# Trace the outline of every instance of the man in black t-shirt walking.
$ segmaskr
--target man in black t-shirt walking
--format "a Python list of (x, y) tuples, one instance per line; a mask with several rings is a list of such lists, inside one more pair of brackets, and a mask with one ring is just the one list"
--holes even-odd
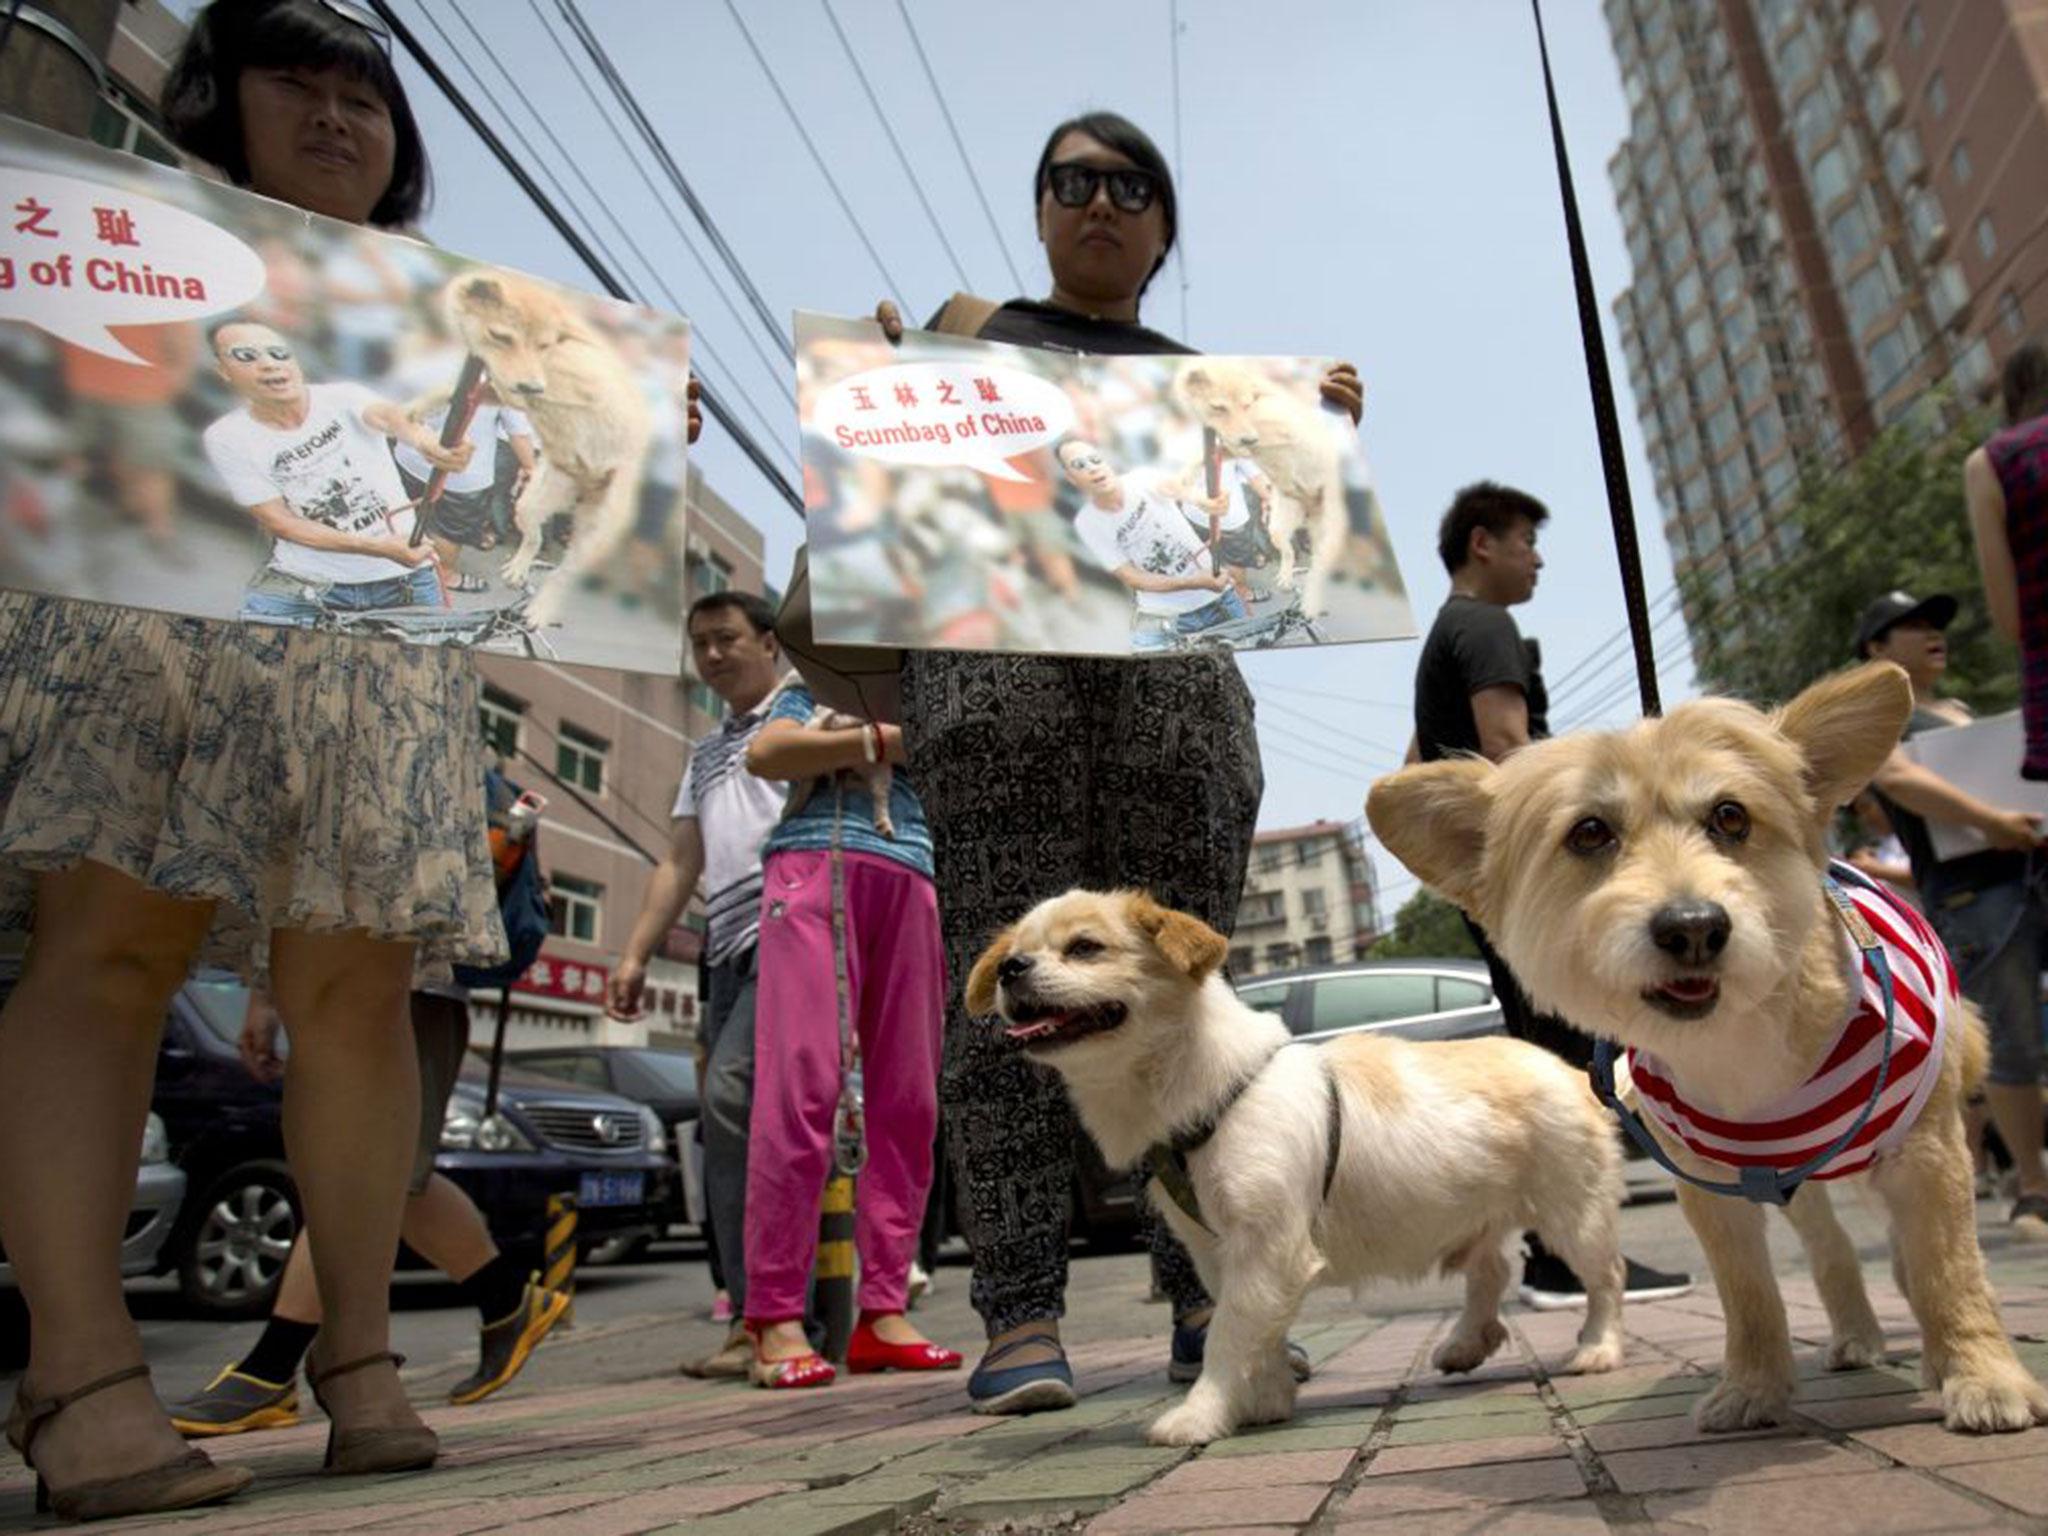
[[(1438, 548), (1453, 585), (1423, 647), (1416, 678), (1415, 732), (1407, 757), (1412, 763), (1474, 752), (1495, 762), (1548, 733), (1547, 702), (1535, 642), (1523, 639), (1508, 609), (1531, 599), (1544, 562), (1537, 549), (1538, 530), (1550, 515), (1541, 502), (1522, 492), (1484, 480), (1459, 491), (1441, 523)], [(1592, 1040), (1557, 1017), (1536, 1012), (1482, 930), (1467, 916), (1465, 921), (1489, 967), (1508, 1032), (1583, 1068), (1591, 1061)], [(1524, 1303), (1538, 1308), (1583, 1305), (1585, 1289), (1569, 1268), (1530, 1232), (1521, 1293)], [(1688, 1274), (1660, 1272), (1629, 1259), (1625, 1294), (1637, 1302), (1684, 1294), (1693, 1284)]]

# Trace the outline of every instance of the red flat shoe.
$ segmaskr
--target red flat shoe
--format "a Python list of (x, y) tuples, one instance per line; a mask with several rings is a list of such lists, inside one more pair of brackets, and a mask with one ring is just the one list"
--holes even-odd
[(755, 1324), (749, 1321), (743, 1326), (753, 1345), (753, 1356), (749, 1365), (749, 1378), (755, 1386), (773, 1390), (813, 1388), (831, 1384), (837, 1378), (834, 1366), (814, 1351), (801, 1355), (772, 1361), (762, 1357), (760, 1334)]
[(849, 1342), (846, 1365), (851, 1374), (866, 1374), (890, 1370), (911, 1371), (937, 1371), (958, 1369), (964, 1361), (959, 1352), (928, 1342), (909, 1344), (894, 1344), (881, 1339), (874, 1331), (870, 1322), (864, 1319), (858, 1324)]

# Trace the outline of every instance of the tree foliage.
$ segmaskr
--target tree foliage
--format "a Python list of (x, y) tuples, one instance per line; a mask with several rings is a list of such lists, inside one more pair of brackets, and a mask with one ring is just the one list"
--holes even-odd
[(1392, 933), (1379, 940), (1369, 953), (1372, 959), (1464, 957), (1479, 958), (1479, 952), (1456, 906), (1426, 889), (1420, 889), (1399, 908)]
[(1897, 588), (1921, 598), (1945, 591), (1962, 604), (1949, 635), (1947, 691), (1982, 714), (2016, 707), (2016, 653), (1989, 625), (1965, 509), (1962, 463), (1991, 430), (1985, 416), (1965, 412), (1952, 425), (1928, 427), (1942, 415), (1942, 402), (1932, 400), (1878, 436), (1856, 461), (1838, 471), (1808, 474), (1783, 519), (1797, 545), (1780, 565), (1739, 581), (1733, 598), (1717, 598), (1707, 582), (1688, 578), (1687, 609), (1704, 617), (1692, 626), (1703, 683), (1767, 706), (1782, 702), (1816, 679), (1848, 664), (1857, 620), (1871, 599)]

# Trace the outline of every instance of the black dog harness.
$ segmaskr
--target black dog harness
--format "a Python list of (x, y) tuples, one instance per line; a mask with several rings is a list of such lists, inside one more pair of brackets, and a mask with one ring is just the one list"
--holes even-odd
[[(1151, 1173), (1179, 1209), (1205, 1231), (1215, 1235), (1203, 1218), (1187, 1159), (1213, 1137), (1222, 1119), (1286, 1046), (1276, 1048), (1257, 1068), (1239, 1080), (1209, 1114), (1192, 1126), (1150, 1146), (1145, 1155)], [(1321, 1196), (1326, 1203), (1337, 1169), (1341, 1150), (1342, 1108), (1339, 1086), (1334, 1075), (1325, 1069), (1324, 1075), (1327, 1097), (1327, 1144)]]

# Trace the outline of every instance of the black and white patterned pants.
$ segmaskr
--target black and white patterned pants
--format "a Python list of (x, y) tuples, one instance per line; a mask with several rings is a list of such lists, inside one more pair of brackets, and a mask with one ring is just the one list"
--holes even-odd
[[(1179, 657), (1144, 661), (927, 652), (907, 654), (902, 674), (906, 745), (932, 833), (951, 991), (940, 1091), (951, 1163), (975, 1261), (971, 1300), (991, 1334), (1063, 1314), (1077, 1122), (1057, 1074), (1023, 1059), (988, 1023), (966, 1017), (964, 978), (991, 936), (1040, 901), (1072, 887), (1139, 887), (1228, 934), (1234, 925), (1263, 786), (1250, 692), (1227, 657)], [(1176, 1318), (1210, 1305), (1190, 1257), (1149, 1211), (1150, 1241)]]

